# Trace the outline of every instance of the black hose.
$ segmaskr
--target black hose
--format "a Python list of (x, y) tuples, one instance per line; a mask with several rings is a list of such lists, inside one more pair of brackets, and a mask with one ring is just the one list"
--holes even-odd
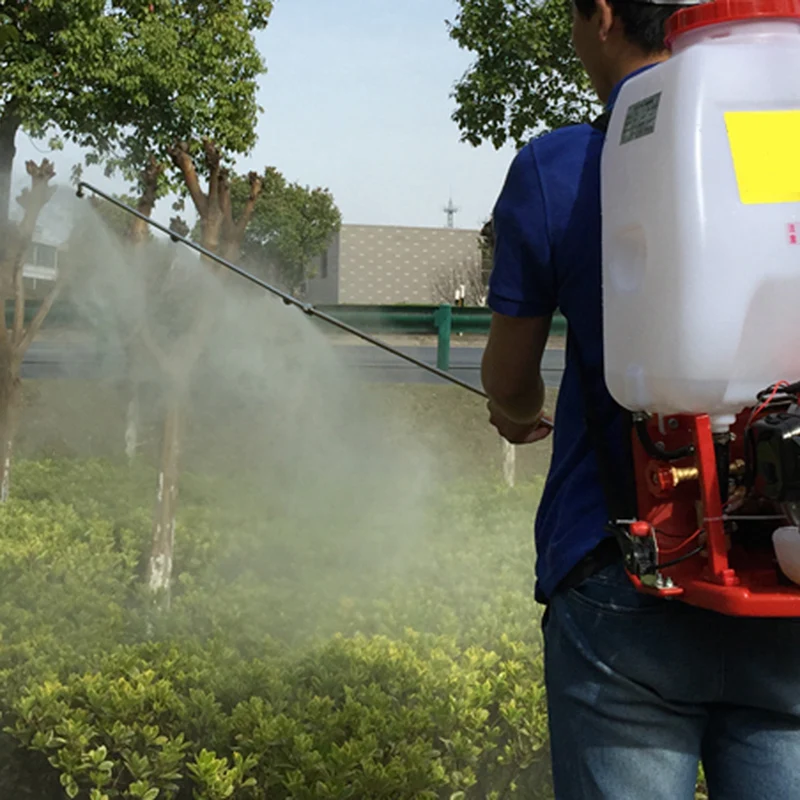
[(634, 424), (639, 440), (647, 454), (652, 458), (656, 460), (667, 461), (677, 461), (694, 455), (695, 449), (693, 445), (687, 445), (672, 451), (666, 450), (665, 448), (656, 446), (649, 434), (647, 427), (647, 420), (642, 417), (634, 417)]
[(705, 546), (701, 545), (681, 556), (668, 562), (657, 565), (657, 569), (660, 570), (666, 569), (677, 565), (686, 561), (702, 552)]

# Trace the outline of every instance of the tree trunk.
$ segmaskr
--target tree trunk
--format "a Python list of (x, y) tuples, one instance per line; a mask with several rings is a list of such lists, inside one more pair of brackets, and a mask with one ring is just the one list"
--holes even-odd
[(509, 487), (513, 488), (515, 484), (516, 470), (516, 447), (502, 438), (503, 458), (503, 468), (504, 480)]
[(9, 499), (14, 440), (17, 428), (19, 392), (20, 388), (19, 371), (13, 356), (9, 353), (4, 353), (1, 358), (0, 371), (0, 502), (4, 503)]
[(139, 453), (141, 444), (142, 387), (146, 370), (144, 363), (146, 356), (145, 347), (139, 337), (130, 336), (125, 344), (125, 358), (126, 368), (124, 377), (120, 380), (120, 393), (127, 404), (124, 435), (125, 453), (131, 467)]
[(127, 393), (130, 398), (127, 408), (126, 416), (125, 439), (125, 451), (129, 464), (132, 465), (135, 459), (139, 445), (140, 415), (140, 406), (139, 387), (138, 383), (134, 381), (130, 381), (127, 387)]
[[(148, 159), (146, 167), (142, 171), (140, 177), (140, 186), (141, 190), (136, 210), (145, 217), (151, 217), (158, 195), (159, 181), (164, 171), (164, 165), (158, 162), (155, 156), (151, 154)], [(132, 216), (129, 224), (128, 237), (135, 245), (146, 241), (149, 229), (148, 223), (142, 219)]]
[(184, 385), (172, 385), (167, 393), (162, 446), (161, 461), (158, 478), (157, 499), (153, 525), (152, 547), (148, 572), (148, 581), (151, 592), (159, 596), (163, 608), (169, 608), (170, 599), (180, 463), (180, 449), (186, 393)]
[(4, 228), (9, 219), (13, 165), (16, 153), (15, 139), (20, 126), (20, 121), (13, 109), (7, 105), (4, 113), (0, 120), (0, 229)]

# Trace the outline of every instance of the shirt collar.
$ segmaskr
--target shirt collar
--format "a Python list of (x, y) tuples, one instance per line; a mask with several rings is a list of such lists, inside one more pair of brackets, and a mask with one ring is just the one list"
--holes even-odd
[(656, 66), (659, 62), (653, 64), (649, 64), (639, 68), (628, 75), (616, 84), (612, 90), (605, 107), (607, 111), (613, 110), (612, 109), (622, 88), (628, 80)]

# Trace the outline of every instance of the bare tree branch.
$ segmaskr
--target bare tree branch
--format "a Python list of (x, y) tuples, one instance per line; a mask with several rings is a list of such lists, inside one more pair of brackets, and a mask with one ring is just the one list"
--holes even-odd
[(67, 281), (66, 273), (60, 272), (53, 288), (43, 300), (23, 337), (18, 342), (16, 349), (17, 353), (21, 359), (27, 351), (41, 327), (44, 321)]
[(208, 200), (210, 204), (216, 204), (219, 208), (219, 188), (221, 165), (222, 159), (219, 151), (215, 144), (209, 139), (205, 138), (202, 142), (203, 150), (209, 177), (209, 183)]
[(235, 224), (235, 228), (233, 235), (235, 239), (240, 245), (245, 233), (254, 213), (256, 204), (263, 188), (263, 178), (256, 172), (251, 172), (247, 175), (250, 186), (250, 194), (243, 210), (239, 218)]
[(189, 149), (187, 143), (178, 143), (169, 149), (168, 153), (177, 169), (181, 171), (187, 188), (199, 215), (203, 217), (207, 214), (209, 197), (202, 190), (194, 163), (188, 151)]

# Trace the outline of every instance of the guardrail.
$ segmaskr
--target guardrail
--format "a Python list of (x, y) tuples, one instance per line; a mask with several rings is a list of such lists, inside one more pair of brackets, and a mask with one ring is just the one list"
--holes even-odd
[[(344, 305), (320, 305), (315, 308), (337, 319), (370, 334), (380, 334), (437, 335), (437, 368), (449, 370), (451, 338), (455, 334), (488, 335), (492, 313), (490, 309), (482, 307), (462, 307), (445, 304), (439, 305)], [(92, 324), (89, 319), (81, 315), (79, 309), (67, 302), (59, 302), (54, 305), (45, 321), (45, 327), (66, 326), (77, 324)], [(566, 320), (558, 313), (553, 320), (551, 333), (562, 336), (566, 330)], [(25, 322), (31, 322), (41, 301), (29, 300), (25, 307)], [(10, 326), (14, 313), (14, 303), (9, 301), (6, 305), (6, 323)], [(326, 323), (314, 318), (314, 323), (326, 329)]]
[[(438, 306), (413, 305), (405, 306), (380, 306), (336, 305), (316, 306), (322, 311), (368, 333), (403, 333), (411, 335), (437, 335), (437, 368), (445, 370), (449, 369), (451, 339), (453, 334), (469, 334), (488, 335), (492, 313), (490, 309), (481, 307), (460, 307), (443, 304)], [(566, 331), (566, 320), (558, 313), (553, 319), (551, 333), (562, 336)]]

